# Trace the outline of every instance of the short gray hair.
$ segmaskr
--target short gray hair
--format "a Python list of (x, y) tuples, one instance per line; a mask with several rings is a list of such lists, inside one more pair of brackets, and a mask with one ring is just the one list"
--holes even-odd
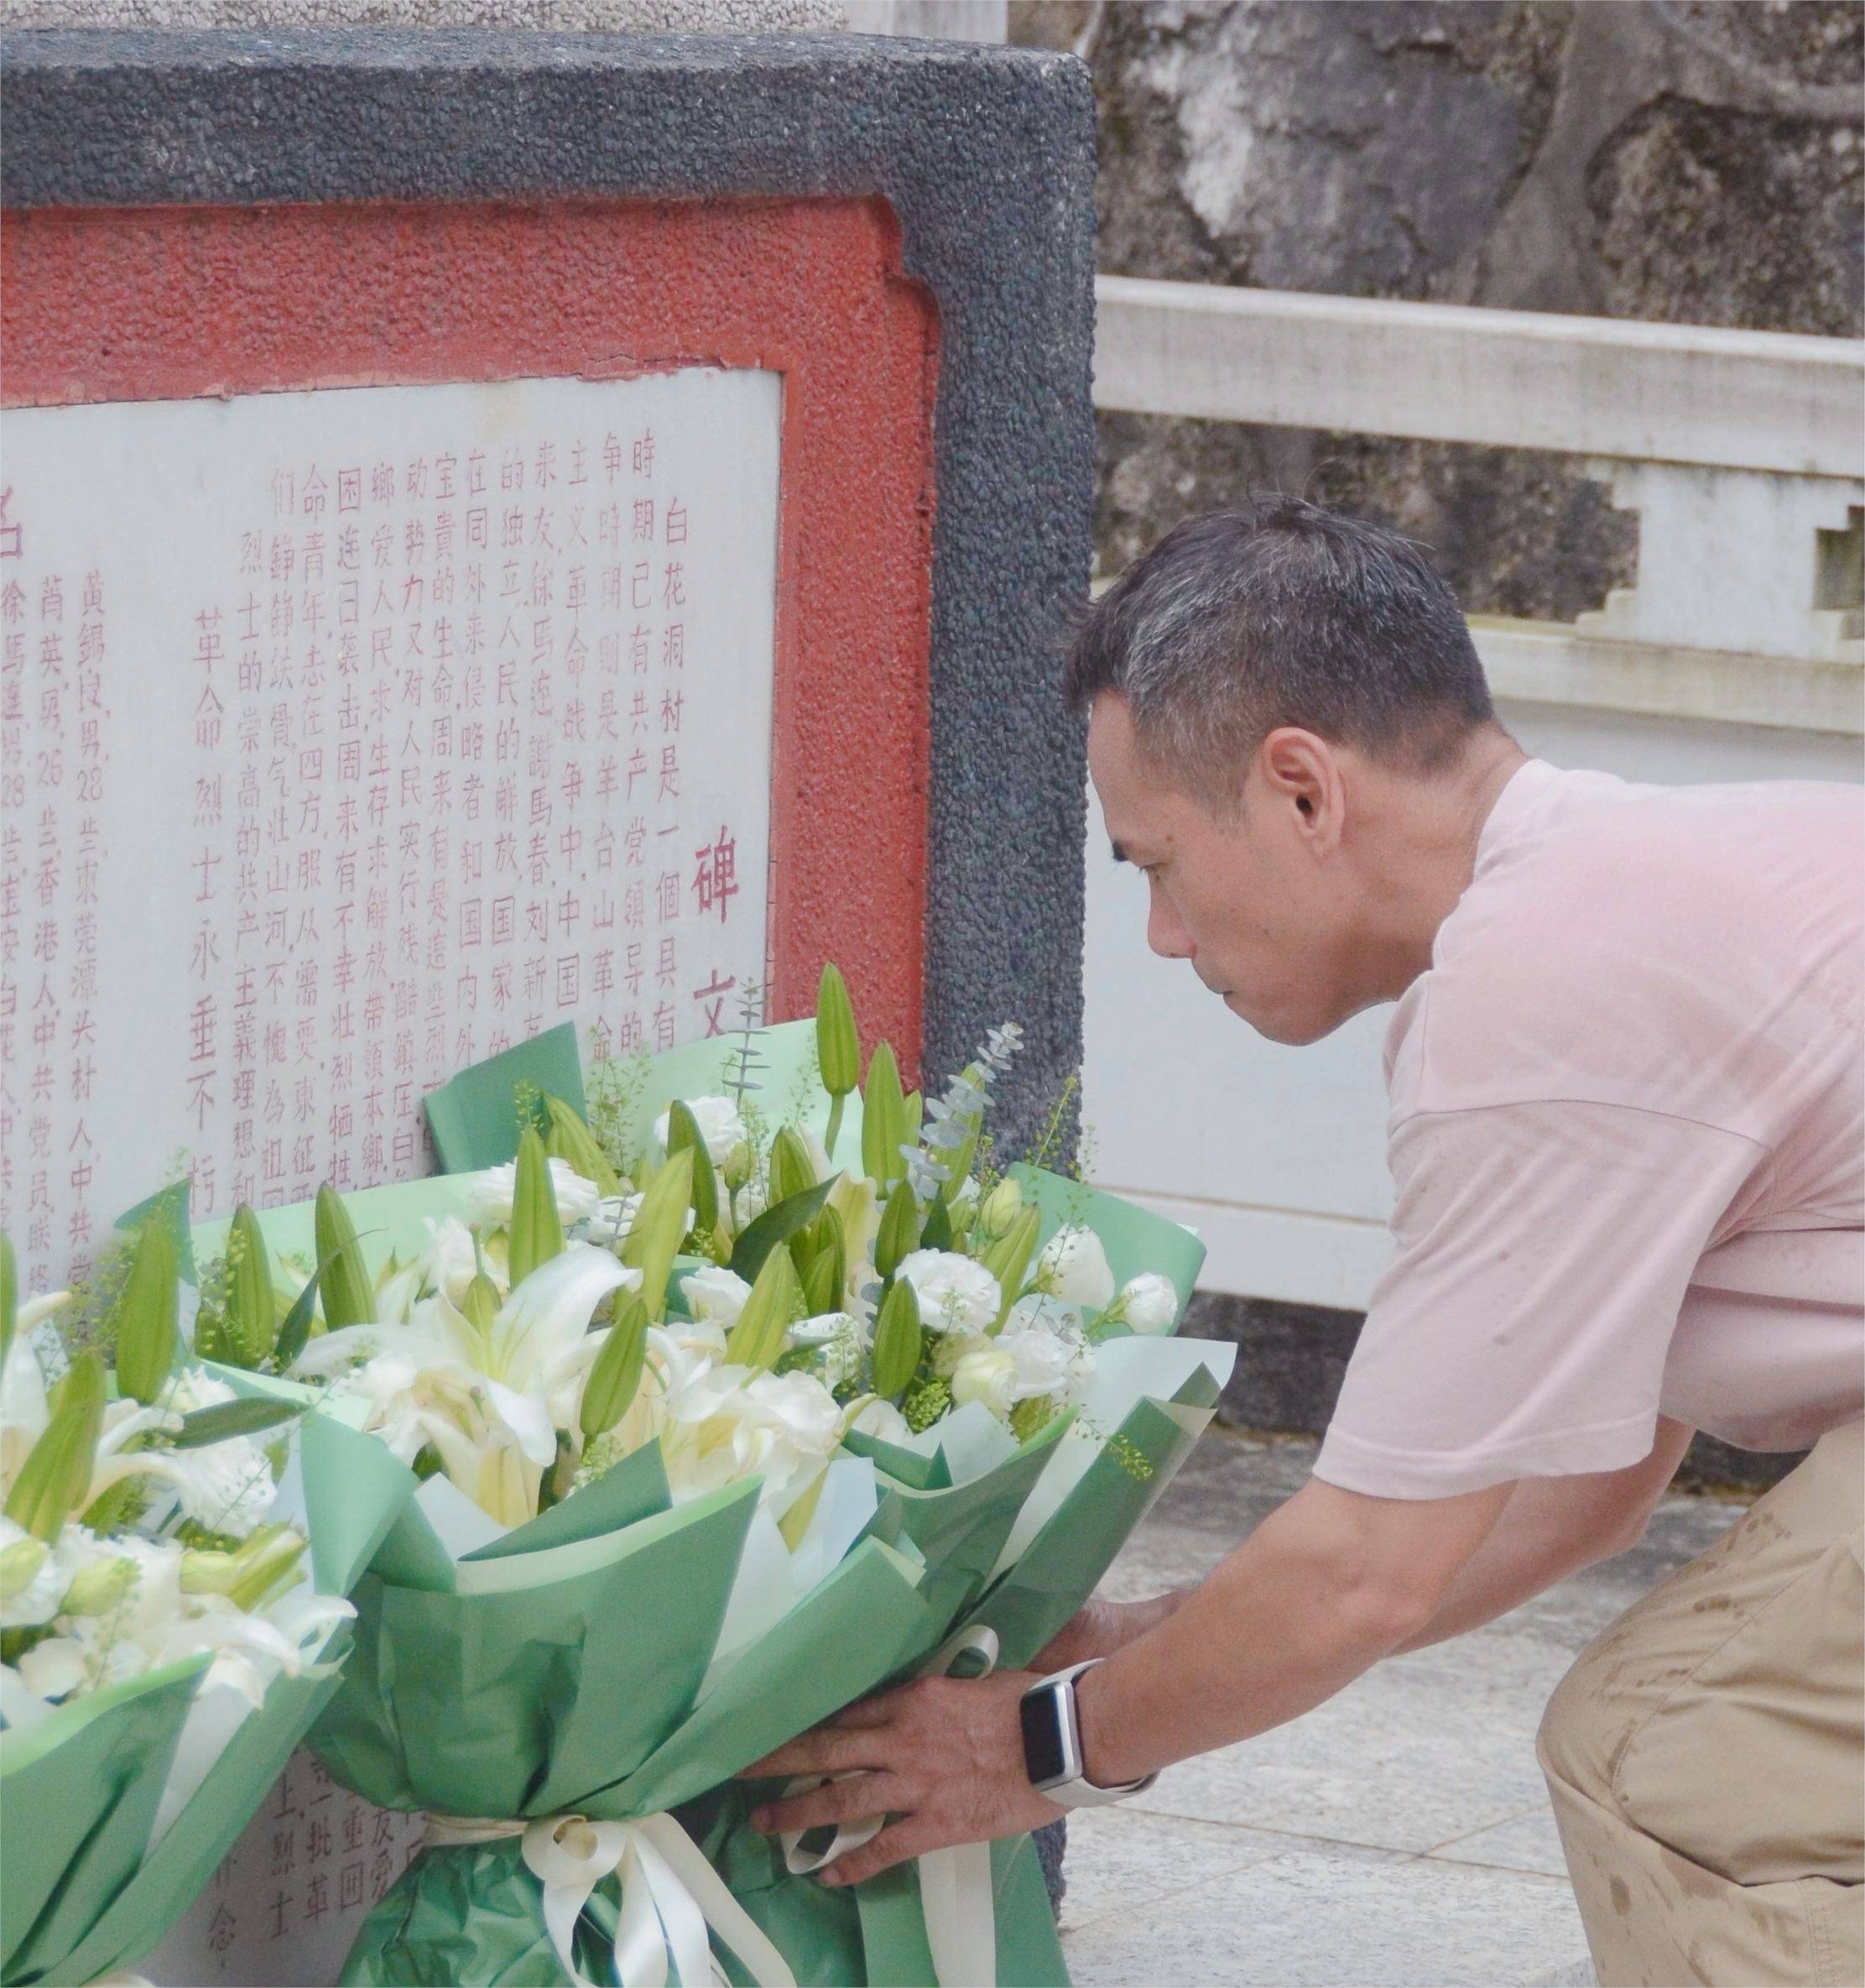
[(1238, 798), (1244, 767), (1264, 737), (1280, 726), (1297, 726), (1412, 771), (1429, 773), (1455, 759), (1471, 731), (1495, 717), (1481, 665), (1456, 597), (1420, 547), (1390, 530), (1282, 495), (1180, 523), (1131, 566), (1089, 612), (1071, 647), (1065, 686), (1072, 708), (1084, 713), (1103, 691), (1127, 701), (1143, 753), (1199, 795), (1221, 803)]

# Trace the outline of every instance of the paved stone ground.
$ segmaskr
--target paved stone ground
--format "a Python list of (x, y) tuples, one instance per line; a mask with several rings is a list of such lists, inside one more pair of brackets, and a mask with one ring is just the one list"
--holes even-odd
[[(1730, 1505), (1677, 1496), (1663, 1505), (1641, 1547), (1566, 1583), (1481, 1632), (1384, 1664), (1299, 1723), (1167, 1771), (1140, 1801), (1071, 1818), (1061, 1923), (1068, 1967), (1083, 1988), (1591, 1988), (1593, 1979), (1532, 1743), (1544, 1704), (1574, 1654), (1641, 1593), (1712, 1542), (1737, 1516)], [(1103, 1591), (1133, 1599), (1194, 1581), (1307, 1476), (1315, 1446), (1306, 1440), (1258, 1443), (1215, 1428), (1112, 1569)]]

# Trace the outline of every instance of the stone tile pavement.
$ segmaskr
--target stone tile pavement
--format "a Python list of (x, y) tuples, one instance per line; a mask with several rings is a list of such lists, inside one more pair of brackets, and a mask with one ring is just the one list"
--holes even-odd
[[(1071, 1818), (1061, 1922), (1065, 1956), (1080, 1988), (1592, 1988), (1593, 1979), (1532, 1744), (1543, 1706), (1571, 1659), (1599, 1630), (1664, 1573), (1704, 1549), (1737, 1516), (1731, 1505), (1679, 1496), (1665, 1501), (1640, 1547), (1571, 1580), (1481, 1632), (1384, 1664), (1305, 1719), (1258, 1739), (1169, 1769), (1141, 1801)], [(1214, 1428), (1112, 1571), (1103, 1591), (1130, 1599), (1194, 1581), (1306, 1477), (1315, 1448), (1310, 1441), (1260, 1443)]]

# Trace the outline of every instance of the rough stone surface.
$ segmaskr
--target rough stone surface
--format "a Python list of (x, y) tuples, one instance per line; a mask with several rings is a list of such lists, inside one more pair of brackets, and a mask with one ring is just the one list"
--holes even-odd
[(751, 34), (836, 29), (846, 25), (841, 0), (0, 0), (0, 23), (10, 28), (300, 29), (310, 28), (499, 29), (564, 31)]
[[(1031, 0), (1012, 8), (1012, 38), (1081, 49), (1093, 62), (1099, 107), (1101, 267), (1124, 274), (1842, 335), (1860, 331), (1865, 138), (1859, 92), (1865, 13), (1847, 0), (1576, 6), (1553, 0), (1333, 0), (1087, 7)], [(1568, 619), (1632, 577), (1636, 530), (1572, 465), (1554, 457), (1104, 415), (1097, 543), (1102, 569), (1113, 571), (1182, 516), (1233, 501), (1253, 487), (1287, 487), (1393, 523), (1435, 548), (1469, 610)]]
[(756, 194), (884, 196), (900, 220), (905, 266), (931, 293), (940, 314), (931, 654), (931, 784), (923, 1063), (936, 1077), (963, 1065), (986, 1025), (1013, 1015), (1027, 1032), (1002, 1114), (1007, 1139), (1027, 1139), (1080, 1057), (1084, 783), (1080, 731), (1060, 716), (1055, 686), (1060, 631), (1086, 580), (1091, 480), (1091, 97), (1081, 64), (1049, 53), (853, 36), (731, 38), (364, 32), (296, 36), (84, 34), (44, 31), (14, 36), (0, 89), (7, 137), (0, 195), (8, 206), (263, 202), (636, 199)]

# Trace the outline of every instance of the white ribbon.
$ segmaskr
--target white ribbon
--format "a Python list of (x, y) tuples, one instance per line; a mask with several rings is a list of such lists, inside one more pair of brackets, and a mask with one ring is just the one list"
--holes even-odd
[(544, 1922), (565, 1975), (574, 1988), (596, 1988), (576, 1966), (573, 1940), (577, 1921), (596, 1886), (612, 1874), (620, 1879), (623, 1902), (613, 1948), (620, 1988), (666, 1988), (670, 1959), (681, 1988), (729, 1987), (729, 1979), (712, 1955), (708, 1929), (733, 1951), (759, 1988), (796, 1988), (795, 1978), (782, 1955), (746, 1912), (682, 1827), (669, 1813), (623, 1821), (594, 1820), (571, 1813), (525, 1822), (429, 1816), (428, 1845), (453, 1847), (523, 1837), (523, 1860), (541, 1883)]
[[(920, 1897), (926, 1934), (939, 1988), (991, 1988), (997, 1980), (994, 1895), (989, 1842), (959, 1845), (927, 1853), (918, 1859)], [(780, 1833), (786, 1867), (792, 1875), (808, 1875), (873, 1839), (885, 1824), (882, 1815), (838, 1824), (830, 1845), (818, 1853), (801, 1848), (805, 1830)], [(921, 1677), (950, 1674), (963, 1657), (976, 1660), (976, 1676), (986, 1676), (995, 1667), (1000, 1646), (995, 1631), (975, 1624), (956, 1632), (920, 1669)], [(786, 1787), (784, 1798), (813, 1791), (833, 1780), (860, 1777), (857, 1774), (799, 1777)]]

